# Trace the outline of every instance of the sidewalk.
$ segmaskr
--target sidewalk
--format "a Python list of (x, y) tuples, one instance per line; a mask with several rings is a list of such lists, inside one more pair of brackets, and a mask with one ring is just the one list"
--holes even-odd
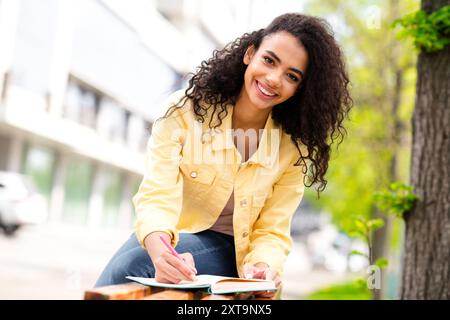
[(344, 282), (349, 278), (345, 273), (333, 272), (325, 270), (313, 269), (305, 247), (303, 243), (294, 242), (293, 248), (286, 262), (284, 271), (283, 284), (282, 299), (287, 300), (292, 300), (303, 299), (311, 293), (321, 288), (329, 286), (335, 283)]
[(131, 231), (121, 230), (99, 232), (80, 227), (75, 227), (52, 225), (44, 225), (23, 228), (14, 238), (7, 238), (0, 233), (0, 299), (82, 299), (84, 290), (93, 286), (99, 274), (110, 258), (117, 249), (128, 237)]

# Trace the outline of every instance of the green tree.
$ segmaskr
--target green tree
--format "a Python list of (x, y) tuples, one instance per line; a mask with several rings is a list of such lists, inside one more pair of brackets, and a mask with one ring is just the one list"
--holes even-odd
[[(329, 183), (326, 191), (321, 198), (320, 205), (332, 214), (334, 222), (344, 231), (348, 231), (353, 222), (351, 217), (356, 214), (371, 219), (385, 218), (374, 202), (373, 195), (374, 191), (386, 189), (392, 181), (407, 181), (410, 146), (410, 119), (413, 107), (415, 75), (415, 57), (412, 46), (397, 40), (390, 27), (394, 20), (407, 13), (416, 10), (418, 6), (418, 1), (400, 1), (387, 0), (373, 1), (365, 0), (347, 2), (341, 1), (326, 0), (309, 2), (306, 8), (309, 13), (322, 16), (332, 23), (337, 20), (336, 33), (346, 55), (352, 83), (352, 94), (355, 104), (348, 125), (348, 137), (330, 162), (328, 177)], [(392, 232), (392, 219), (387, 217), (385, 226), (374, 233), (373, 244), (373, 261), (383, 257), (395, 260), (389, 250), (389, 236)], [(375, 298), (383, 297), (383, 292), (377, 291)]]

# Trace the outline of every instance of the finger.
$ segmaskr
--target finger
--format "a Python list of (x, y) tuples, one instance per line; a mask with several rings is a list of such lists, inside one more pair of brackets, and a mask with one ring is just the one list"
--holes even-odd
[(183, 261), (177, 258), (173, 260), (172, 261), (172, 266), (180, 272), (183, 276), (183, 280), (191, 280), (191, 281), (195, 280), (195, 273), (193, 269), (183, 260)]
[(155, 279), (157, 282), (164, 283), (171, 283), (173, 282), (168, 279), (163, 275), (162, 275), (160, 271), (156, 270), (155, 275)]
[(179, 261), (175, 262), (178, 264), (176, 266), (178, 270), (186, 276), (189, 278), (187, 279), (192, 281), (196, 280), (196, 277), (195, 276), (197, 272), (195, 268), (193, 267), (182, 257), (182, 260), (176, 259)]
[(266, 276), (267, 268), (257, 268), (254, 270), (253, 277), (253, 278), (262, 279), (266, 279)]
[(195, 267), (195, 261), (191, 253), (185, 253), (180, 255), (188, 266), (190, 267), (195, 274), (197, 274), (197, 269)]
[(158, 276), (157, 281), (171, 283), (179, 283), (182, 278), (183, 277), (179, 275), (179, 271), (174, 268), (170, 263), (163, 259), (160, 261), (156, 267), (157, 269), (156, 273)]
[(274, 279), (275, 284), (277, 288), (280, 288), (282, 284), (281, 278), (278, 276)]
[(277, 276), (277, 272), (274, 270), (270, 268), (266, 270), (265, 277), (266, 280), (274, 280)]
[(169, 279), (173, 283), (179, 283), (184, 280), (185, 281), (191, 281), (193, 280), (189, 277), (188, 277), (181, 272), (175, 267), (171, 265), (168, 265), (164, 270), (164, 276)]
[(169, 253), (168, 252), (166, 256), (165, 254), (165, 261), (166, 261), (168, 265), (165, 269), (166, 271), (172, 278), (177, 279), (180, 281), (182, 280), (186, 280), (191, 281), (195, 280), (195, 275), (194, 273), (187, 264), (176, 257)]
[(164, 272), (156, 272), (155, 277), (156, 281), (162, 283), (172, 284), (176, 284), (180, 283), (180, 280), (175, 278), (168, 274)]
[(169, 270), (170, 266), (162, 255), (157, 259), (156, 259), (154, 264), (155, 268), (155, 277), (156, 281), (163, 283), (178, 283), (178, 281), (171, 275)]
[(253, 278), (254, 268), (255, 267), (250, 264), (245, 264), (243, 268), (244, 273), (244, 277), (248, 279)]
[(155, 278), (157, 282), (175, 284), (179, 283), (180, 281), (171, 271), (167, 269), (167, 267), (163, 269), (161, 268), (155, 272)]
[(194, 266), (185, 259), (183, 257), (183, 262), (188, 266), (192, 274), (195, 275), (197, 274), (197, 269), (194, 267), (196, 266)]

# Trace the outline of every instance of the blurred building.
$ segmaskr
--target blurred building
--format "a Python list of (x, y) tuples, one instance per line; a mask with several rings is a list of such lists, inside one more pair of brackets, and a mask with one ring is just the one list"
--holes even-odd
[(47, 0), (43, 1), (25, 0), (0, 0), (0, 170), (22, 172), (33, 177), (38, 188), (48, 198), (51, 221), (86, 225), (92, 227), (131, 227), (133, 211), (131, 199), (139, 184), (143, 171), (143, 159), (153, 120), (160, 114), (161, 104), (171, 92), (183, 86), (183, 76), (211, 54), (220, 43), (214, 32), (190, 16), (189, 6), (180, 1), (153, 1)]

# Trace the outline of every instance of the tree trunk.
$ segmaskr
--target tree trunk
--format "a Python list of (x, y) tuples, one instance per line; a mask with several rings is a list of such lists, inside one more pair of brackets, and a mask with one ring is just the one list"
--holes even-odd
[[(405, 215), (406, 231), (404, 259), (403, 268), (402, 299), (450, 299), (450, 105), (450, 46), (446, 46), (443, 50), (433, 53), (420, 53), (418, 63), (418, 74), (416, 104), (413, 116), (413, 137), (411, 175), (411, 183), (419, 200), (414, 208)], [(424, 0), (421, 7), (428, 12), (432, 12), (449, 3), (449, 0)]]

